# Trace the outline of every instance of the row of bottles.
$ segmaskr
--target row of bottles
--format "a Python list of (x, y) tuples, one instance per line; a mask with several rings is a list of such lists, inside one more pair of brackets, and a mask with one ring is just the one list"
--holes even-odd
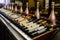
[[(22, 14), (25, 13), (27, 16), (29, 13), (28, 2), (26, 4), (26, 9), (24, 13), (22, 6), (23, 6), (23, 3), (21, 1), (19, 6), (20, 8), (20, 10), (18, 10), (17, 5), (17, 4), (12, 3), (11, 5), (5, 6), (5, 8), (10, 9), (12, 12), (13, 10), (17, 12), (18, 11)], [(40, 17), (39, 6), (39, 2), (37, 2), (37, 8), (35, 14), (37, 18), (38, 20), (39, 18), (37, 17)], [(15, 8), (14, 6), (15, 4)]]
[[(27, 34), (29, 34), (29, 36), (34, 37), (35, 37), (41, 34), (42, 33), (47, 32), (45, 31), (51, 30), (49, 28), (51, 27), (48, 25), (49, 23), (48, 24), (49, 20), (47, 18), (43, 17), (40, 16), (39, 6), (39, 2), (37, 2), (37, 7), (36, 11), (34, 15), (29, 13), (28, 2), (26, 4), (26, 9), (24, 13), (23, 10), (23, 7), (22, 9), (23, 4), (24, 3), (20, 2), (20, 10), (17, 9), (17, 6), (15, 6), (15, 8), (12, 6), (5, 6), (5, 7), (4, 11), (5, 9), (4, 14), (5, 13), (12, 18), (13, 22), (14, 20), (18, 22), (22, 30)], [(54, 8), (54, 2), (52, 2), (52, 9), (51, 14), (49, 18), (50, 19), (51, 17), (51, 21), (53, 25), (55, 25), (55, 21)], [(10, 11), (14, 10), (16, 13)], [(27, 14), (26, 15), (22, 15), (23, 13)], [(21, 13), (16, 12), (19, 11)], [(9, 9), (9, 11), (7, 10), (6, 9)], [(12, 4), (14, 4), (13, 2)], [(6, 12), (7, 11), (9, 12)]]

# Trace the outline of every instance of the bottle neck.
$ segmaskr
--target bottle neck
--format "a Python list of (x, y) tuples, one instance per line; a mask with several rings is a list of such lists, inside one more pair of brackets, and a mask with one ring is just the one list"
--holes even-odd
[(54, 2), (52, 2), (52, 10), (54, 10)]
[(37, 2), (37, 9), (39, 9), (39, 2)]

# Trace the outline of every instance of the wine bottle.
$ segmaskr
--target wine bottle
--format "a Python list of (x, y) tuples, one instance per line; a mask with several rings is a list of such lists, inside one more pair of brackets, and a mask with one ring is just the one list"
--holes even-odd
[(8, 6), (6, 6), (6, 9), (8, 9)]
[(13, 7), (14, 3), (12, 3), (12, 4), (12, 12), (14, 9)]
[(35, 14), (38, 20), (39, 19), (40, 19), (39, 7), (39, 2), (37, 2), (37, 8)]
[(52, 2), (52, 8), (51, 13), (49, 17), (50, 21), (51, 21), (52, 25), (56, 25), (56, 17), (54, 13), (54, 2)]
[(46, 27), (39, 25), (41, 26), (39, 26), (33, 30), (29, 31), (29, 33), (33, 33), (35, 30), (35, 32), (44, 28)]
[(29, 14), (28, 3), (27, 1), (26, 6), (26, 8), (25, 13), (28, 14)]
[(6, 6), (6, 11), (8, 8), (8, 6)]
[(39, 9), (39, 2), (37, 2), (37, 8), (35, 13), (36, 17), (35, 16), (31, 16), (33, 17), (33, 21), (34, 23), (40, 20), (40, 16)]
[(7, 5), (7, 11), (9, 8), (8, 7), (10, 6)]
[(23, 10), (22, 5), (23, 5), (21, 1), (20, 4), (20, 13), (23, 13)]
[(29, 32), (35, 31), (33, 30), (40, 28), (38, 27), (43, 26), (41, 24), (37, 24), (37, 23), (30, 22), (29, 24), (28, 22), (26, 27), (28, 27)]
[(10, 11), (12, 9), (12, 5), (10, 5)]
[(39, 35), (40, 34), (46, 31), (46, 28), (44, 28), (31, 34), (33, 36)]
[(5, 9), (6, 9), (6, 6), (2, 7)]
[(17, 3), (15, 6), (15, 10), (17, 13)]
[(11, 14), (11, 18), (15, 20), (15, 19), (19, 17), (17, 14), (13, 14), (12, 16)]

